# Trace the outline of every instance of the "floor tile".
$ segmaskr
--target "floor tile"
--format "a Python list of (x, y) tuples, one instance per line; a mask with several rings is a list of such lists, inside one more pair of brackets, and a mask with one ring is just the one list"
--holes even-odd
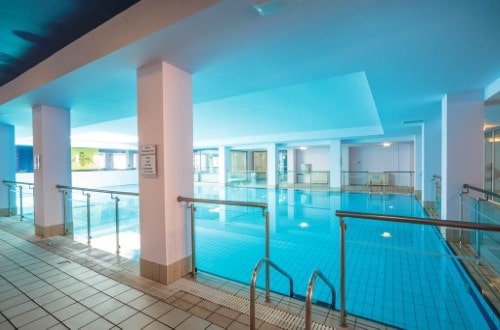
[(79, 303), (75, 303), (71, 305), (61, 309), (60, 309), (52, 314), (58, 319), (62, 321), (63, 321), (72, 317), (86, 310), (86, 308), (80, 304)]
[(158, 300), (148, 295), (145, 294), (141, 296), (128, 303), (128, 305), (139, 310), (145, 309), (146, 308), (152, 305), (157, 302), (158, 302)]
[(10, 321), (18, 328), (22, 326), (30, 323), (40, 318), (49, 315), (41, 308), (39, 307), (23, 313), (12, 318), (10, 318)]
[(93, 307), (93, 311), (101, 315), (101, 316), (109, 313), (112, 311), (122, 307), (124, 304), (113, 298), (110, 298), (104, 302)]
[(144, 309), (143, 312), (148, 315), (156, 319), (165, 314), (173, 309), (173, 307), (161, 301), (159, 301), (154, 304)]
[(58, 322), (54, 317), (50, 315), (46, 315), (46, 316), (40, 318), (36, 320), (21, 327), (19, 330), (34, 330), (47, 329), (55, 325), (59, 324), (59, 320)]
[(126, 305), (123, 306), (103, 316), (106, 318), (106, 319), (115, 324), (118, 324), (127, 319), (138, 312), (134, 309)]
[(86, 298), (80, 301), (81, 304), (89, 308), (101, 304), (110, 299), (112, 299), (107, 295), (101, 292), (98, 292), (93, 295)]
[(82, 312), (81, 312), (66, 320), (63, 323), (71, 329), (78, 329), (86, 325), (99, 318), (99, 315), (95, 313), (90, 310), (86, 310)]
[(175, 308), (170, 311), (159, 318), (158, 317), (158, 321), (162, 322), (170, 327), (174, 328), (176, 327), (190, 316), (190, 314), (186, 312)]
[(90, 323), (81, 328), (81, 330), (101, 330), (110, 329), (114, 327), (114, 325), (107, 320), (101, 317), (96, 319)]
[(202, 330), (207, 328), (210, 324), (210, 322), (196, 316), (191, 316), (188, 318), (176, 327), (176, 330)]
[(157, 321), (154, 321), (148, 325), (142, 329), (145, 330), (170, 330), (173, 328), (171, 328), (166, 325), (162, 323)]
[(63, 297), (44, 305), (43, 307), (49, 312), (53, 313), (59, 310), (75, 304), (76, 301), (67, 296), (63, 296)]
[(4, 311), (8, 309), (26, 302), (30, 300), (30, 298), (23, 294), (20, 294), (8, 299), (1, 302), (0, 303), (0, 311)]
[(145, 314), (139, 312), (135, 314), (129, 318), (118, 324), (118, 326), (124, 330), (130, 330), (141, 329), (147, 325), (154, 321), (154, 319), (150, 317)]
[(58, 290), (56, 290), (51, 292), (33, 299), (37, 304), (42, 305), (42, 306), (52, 302), (65, 296), (63, 293)]
[(26, 301), (3, 311), (2, 312), (5, 317), (9, 319), (21, 314), (25, 313), (38, 307), (34, 302), (30, 301)]

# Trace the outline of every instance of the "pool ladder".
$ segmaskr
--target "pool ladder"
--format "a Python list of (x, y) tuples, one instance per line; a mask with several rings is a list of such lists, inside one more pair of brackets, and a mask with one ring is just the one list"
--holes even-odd
[[(266, 264), (266, 267), (272, 267), (288, 279), (290, 285), (289, 294), (290, 298), (294, 296), (293, 285), (293, 280), (291, 276), (276, 264), (267, 258), (262, 258), (254, 268), (252, 275), (250, 287), (250, 330), (256, 330), (256, 300), (255, 298), (256, 282), (258, 274), (262, 265)], [(332, 302), (330, 308), (334, 311), (336, 298), (336, 293), (333, 285), (321, 271), (317, 268), (311, 276), (308, 283), (306, 295), (305, 326), (305, 330), (310, 330), (312, 327), (312, 299), (315, 282), (318, 276), (330, 288), (332, 296)], [(269, 283), (266, 283), (266, 302), (270, 302)]]

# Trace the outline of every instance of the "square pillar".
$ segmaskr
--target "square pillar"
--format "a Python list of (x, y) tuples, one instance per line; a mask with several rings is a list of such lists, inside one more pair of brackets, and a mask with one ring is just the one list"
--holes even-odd
[(60, 185), (71, 186), (71, 154), (70, 131), (70, 114), (69, 110), (42, 105), (33, 107), (33, 144), (34, 166), (34, 202), (35, 224), (35, 234), (42, 237), (47, 237), (65, 234), (62, 194), (55, 186)]
[(229, 174), (231, 170), (231, 148), (229, 147), (222, 146), (218, 148), (219, 166), (219, 186), (225, 186)]
[(329, 155), (329, 180), (330, 190), (335, 191), (341, 191), (341, 151), (342, 153), (341, 144), (341, 140), (330, 140)]
[(192, 85), (191, 74), (164, 62), (156, 62), (140, 67), (137, 73), (139, 159), (146, 157), (140, 152), (152, 146), (156, 147), (155, 157), (148, 159), (153, 161), (156, 169), (154, 174), (142, 163), (139, 168), (141, 250), (140, 271), (141, 276), (166, 284), (173, 282), (189, 272), (191, 249), (189, 210), (176, 200), (178, 196), (194, 197), (192, 168), (193, 136)]
[(433, 175), (441, 176), (441, 120), (439, 119), (425, 121), (422, 127), (422, 169), (423, 169), (421, 181), (422, 191), (422, 199), (425, 207), (436, 207), (435, 202), (436, 195), (435, 187), (435, 183), (432, 179)]
[(278, 186), (278, 177), (277, 173), (278, 169), (278, 155), (279, 151), (275, 143), (267, 146), (267, 187), (271, 189), (276, 189)]
[(448, 220), (459, 220), (459, 193), (464, 183), (479, 187), (483, 186), (484, 170), (483, 146), (484, 140), (484, 94), (482, 90), (477, 90), (445, 95), (442, 101), (442, 159), (441, 163), (442, 185), (442, 194), (441, 217)]
[(16, 199), (14, 194), (9, 191), (7, 186), (3, 185), (1, 182), (2, 180), (11, 181), (15, 181), (16, 165), (15, 136), (14, 126), (8, 125), (0, 125), (0, 153), (1, 157), (0, 166), (0, 216), (9, 216), (10, 214), (9, 207), (15, 208)]

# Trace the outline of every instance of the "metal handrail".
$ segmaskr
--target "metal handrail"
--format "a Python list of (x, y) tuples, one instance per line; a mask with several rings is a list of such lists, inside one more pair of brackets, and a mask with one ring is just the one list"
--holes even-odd
[(120, 199), (115, 195), (139, 196), (139, 193), (108, 190), (90, 188), (80, 187), (76, 187), (61, 185), (54, 186), (63, 194), (63, 216), (65, 229), (65, 233), (68, 233), (69, 231), (67, 224), (67, 191), (72, 190), (81, 191), (82, 195), (86, 197), (86, 204), (87, 226), (87, 244), (91, 246), (91, 225), (90, 198), (91, 196), (89, 192), (95, 192), (99, 193), (110, 194), (111, 199), (115, 201), (115, 223), (116, 245), (116, 253), (118, 256), (120, 252), (119, 233), (119, 203)]
[(500, 194), (498, 194), (494, 192), (486, 190), (476, 187), (472, 186), (468, 184), (464, 184), (463, 187), (465, 189), (470, 189), (484, 194), (488, 196), (499, 198), (500, 198)]
[(437, 175), (432, 175), (432, 180), (441, 180), (441, 176)]
[(365, 219), (385, 221), (398, 222), (418, 224), (425, 225), (431, 225), (447, 227), (470, 229), (493, 231), (500, 231), (500, 225), (482, 224), (473, 223), (457, 221), (453, 220), (445, 220), (429, 219), (413, 217), (408, 217), (393, 215), (386, 215), (367, 213), (346, 211), (336, 210), (336, 217), (349, 217), (361, 219)]
[[(196, 209), (193, 204), (195, 203), (216, 204), (238, 206), (256, 207), (261, 209), (265, 218), (265, 257), (269, 258), (270, 254), (269, 249), (270, 242), (269, 225), (269, 211), (267, 211), (267, 203), (248, 202), (207, 199), (177, 196), (177, 202), (186, 202), (187, 206), (191, 209), (190, 215), (191, 231), (191, 246), (192, 250), (191, 261), (191, 273), (194, 278), (196, 273), (195, 252), (194, 218), (194, 213)], [(269, 285), (270, 281), (269, 272), (269, 267), (267, 264), (266, 269), (266, 299), (269, 300)]]
[(178, 196), (177, 199), (178, 202), (196, 203), (215, 204), (229, 205), (238, 206), (245, 206), (261, 208), (264, 212), (266, 208), (267, 210), (267, 203), (249, 202), (220, 200), (210, 199), (194, 198)]
[(6, 183), (13, 184), (17, 184), (30, 185), (34, 185), (34, 183), (27, 182), (15, 181), (6, 180), (2, 180), (2, 181), (5, 185)]
[(321, 271), (318, 268), (311, 276), (308, 284), (306, 298), (305, 322), (305, 330), (312, 330), (312, 315), (311, 317), (312, 309), (312, 301), (313, 291), (315, 283), (316, 278), (319, 276), (331, 290), (332, 298), (332, 302), (331, 307), (332, 311), (335, 307), (336, 295), (335, 289), (333, 285)]
[[(267, 258), (263, 258), (255, 265), (252, 275), (250, 287), (250, 329), (253, 330), (256, 328), (256, 304), (255, 295), (256, 285), (256, 281), (260, 268), (264, 263), (268, 266), (270, 265), (284, 276), (289, 279), (290, 287), (290, 291), (289, 296), (293, 297), (294, 294), (293, 289), (293, 280), (291, 276), (285, 271), (273, 262)], [(268, 296), (267, 298), (268, 292), (266, 288), (266, 301), (270, 301)]]
[(346, 322), (345, 299), (345, 231), (347, 228), (343, 217), (350, 217), (350, 218), (397, 222), (425, 225), (431, 225), (443, 227), (461, 228), (468, 229), (482, 230), (500, 232), (500, 225), (496, 225), (488, 224), (463, 222), (451, 220), (445, 220), (427, 219), (412, 217), (407, 217), (392, 215), (386, 215), (356, 212), (337, 210), (335, 214), (340, 219), (340, 301), (340, 326), (344, 328), (347, 324)]
[(29, 189), (33, 189), (35, 183), (16, 181), (6, 180), (2, 180), (3, 184), (7, 186), (8, 192), (8, 203), (9, 215), (13, 215), (13, 213), (11, 210), (11, 201), (10, 190), (13, 186), (19, 188), (20, 194), (19, 193), (20, 207), (20, 218), (21, 222), (25, 218), (23, 208), (23, 185), (27, 185)]
[(59, 189), (80, 190), (78, 191), (87, 192), (92, 192), (105, 193), (117, 195), (139, 196), (139, 193), (129, 192), (118, 191), (106, 190), (97, 189), (81, 187), (76, 187), (60, 185), (56, 185), (55, 187)]

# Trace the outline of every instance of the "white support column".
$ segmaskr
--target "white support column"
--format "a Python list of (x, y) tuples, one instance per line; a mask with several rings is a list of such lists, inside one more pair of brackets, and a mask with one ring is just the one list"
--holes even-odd
[(225, 186), (226, 184), (227, 179), (231, 169), (231, 148), (229, 147), (222, 146), (218, 148), (219, 164), (219, 186)]
[(293, 187), (296, 182), (297, 173), (296, 154), (296, 149), (292, 148), (288, 148), (290, 149), (287, 149), (287, 182), (290, 188), (294, 188)]
[(190, 272), (191, 244), (189, 217), (189, 209), (176, 200), (179, 195), (192, 197), (194, 193), (192, 167), (193, 134), (192, 81), (190, 74), (164, 62), (154, 62), (139, 68), (137, 75), (138, 119), (138, 130), (139, 152), (143, 146), (156, 145), (156, 177), (147, 177), (139, 167), (141, 251), (140, 270), (141, 276), (163, 283), (171, 283)]
[(276, 144), (272, 144), (267, 146), (267, 187), (271, 189), (276, 189), (278, 186), (278, 178), (277, 174), (278, 168), (278, 153), (279, 151)]
[(61, 185), (71, 186), (71, 155), (70, 132), (70, 112), (64, 109), (41, 105), (33, 107), (33, 144), (34, 166), (34, 197), (35, 231), (36, 235), (44, 237), (48, 237), (56, 235), (63, 235), (65, 231), (64, 227), (63, 204), (61, 193), (54, 186)]
[(482, 188), (484, 172), (483, 146), (484, 140), (484, 103), (482, 90), (476, 90), (458, 93), (449, 94), (443, 98), (442, 105), (442, 176), (442, 198), (441, 215), (443, 219), (454, 220), (459, 220), (459, 193), (464, 183)]
[(15, 138), (15, 131), (13, 126), (7, 125), (0, 125), (0, 153), (1, 157), (0, 166), (0, 216), (9, 216), (9, 195), (10, 193), (10, 202), (12, 207), (15, 208), (16, 198), (15, 200), (14, 195), (9, 192), (7, 187), (1, 183), (2, 180), (15, 181), (16, 163)]
[(330, 140), (329, 157), (329, 165), (330, 169), (329, 173), (329, 180), (330, 190), (335, 191), (340, 191), (341, 187), (341, 155), (342, 149), (340, 140)]
[(431, 180), (433, 175), (441, 176), (441, 119), (436, 119), (434, 120), (426, 121), (422, 127), (422, 160), (423, 166), (422, 183), (422, 198), (425, 206), (432, 205), (430, 206), (435, 207), (435, 182)]
[(344, 172), (350, 171), (350, 167), (349, 165), (350, 161), (349, 154), (350, 156), (349, 150), (349, 146), (343, 145), (341, 149), (341, 184), (348, 185), (350, 184), (350, 179), (348, 174), (343, 174), (342, 171), (346, 171)]
[(422, 184), (421, 186), (422, 180), (422, 132), (414, 137), (413, 152), (414, 161), (413, 162), (413, 171), (412, 182), (409, 183), (413, 185), (414, 192), (421, 193), (422, 189)]

